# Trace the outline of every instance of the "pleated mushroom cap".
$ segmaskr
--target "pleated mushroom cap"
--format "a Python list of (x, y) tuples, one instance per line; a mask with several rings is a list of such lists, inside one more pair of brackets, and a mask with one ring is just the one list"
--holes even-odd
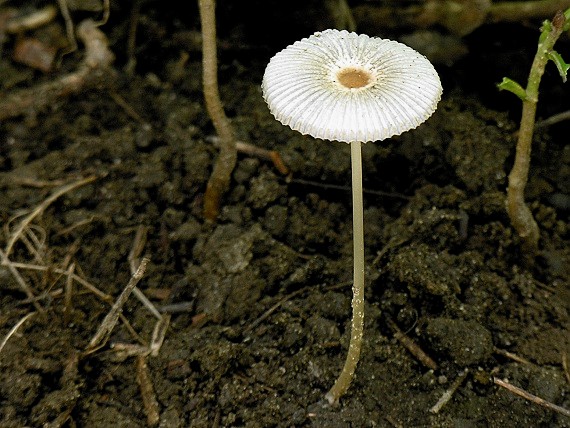
[(395, 41), (331, 29), (320, 32), (294, 43), (273, 57), (266, 68), (262, 84), (263, 97), (277, 120), (297, 131), (321, 139), (345, 142), (366, 142), (386, 139), (416, 127), (433, 114), (441, 97), (442, 87), (438, 74), (430, 62), (425, 57), (409, 47)]

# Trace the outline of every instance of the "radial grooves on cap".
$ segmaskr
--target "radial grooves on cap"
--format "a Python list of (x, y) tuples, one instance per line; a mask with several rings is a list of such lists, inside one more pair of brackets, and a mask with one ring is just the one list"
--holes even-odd
[[(412, 49), (398, 42), (335, 30), (327, 30), (295, 43), (273, 57), (267, 67), (262, 84), (263, 95), (276, 119), (298, 131), (318, 138), (348, 142), (382, 140), (416, 127), (428, 118), (435, 110), (441, 96), (441, 84), (436, 71), (427, 59)], [(345, 67), (363, 69), (372, 76), (369, 84), (355, 88), (343, 87), (335, 77)]]

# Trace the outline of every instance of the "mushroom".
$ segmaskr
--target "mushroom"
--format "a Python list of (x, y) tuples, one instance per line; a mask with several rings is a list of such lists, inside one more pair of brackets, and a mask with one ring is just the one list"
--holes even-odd
[(360, 355), (364, 322), (364, 241), (361, 146), (365, 142), (383, 140), (415, 128), (433, 114), (441, 97), (442, 89), (439, 77), (433, 66), (425, 57), (409, 47), (398, 42), (345, 31), (329, 29), (296, 42), (275, 55), (270, 61), (265, 71), (262, 84), (263, 97), (277, 120), (299, 132), (317, 138), (350, 143), (352, 175), (354, 272), (352, 305), (353, 311), (349, 349), (344, 366), (334, 385), (325, 396), (332, 406), (345, 393), (351, 383)]

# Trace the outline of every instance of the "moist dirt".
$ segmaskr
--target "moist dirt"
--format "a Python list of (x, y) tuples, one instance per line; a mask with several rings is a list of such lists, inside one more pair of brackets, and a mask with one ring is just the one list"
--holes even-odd
[[(277, 152), (290, 171), (285, 175), (267, 158), (241, 151), (217, 224), (206, 223), (201, 216), (202, 198), (217, 150), (217, 139), (202, 102), (200, 54), (194, 41), (199, 34), (198, 16), (169, 21), (159, 3), (148, 2), (141, 8), (135, 72), (125, 70), (129, 10), (112, 9), (111, 21), (102, 27), (116, 55), (117, 79), (0, 124), (0, 236), (3, 252), (27, 215), (38, 209), (0, 267), (0, 339), (8, 338), (0, 352), (0, 426), (133, 427), (529, 427), (570, 427), (570, 418), (522, 398), (492, 382), (501, 379), (558, 406), (570, 409), (570, 248), (569, 244), (570, 154), (565, 123), (536, 131), (527, 201), (541, 229), (540, 252), (530, 260), (509, 223), (504, 207), (506, 178), (513, 160), (520, 103), (494, 86), (505, 75), (523, 82), (536, 47), (537, 25), (486, 26), (457, 42), (461, 56), (436, 63), (445, 91), (436, 114), (417, 129), (392, 139), (363, 146), (365, 201), (366, 300), (364, 346), (354, 382), (337, 407), (326, 406), (323, 398), (343, 366), (350, 332), (352, 263), (350, 146), (299, 135), (274, 120), (261, 97), (260, 84), (266, 61), (287, 43), (253, 38), (225, 13), (220, 38), (221, 99), (242, 143)], [(161, 348), (146, 356), (157, 318), (132, 295), (123, 308), (119, 322), (99, 348), (85, 353), (96, 331), (132, 275), (131, 264), (145, 254), (151, 259), (138, 287), (170, 321)], [(11, 62), (6, 50), (1, 62), (5, 93), (41, 84), (72, 70), (82, 56), (80, 50), (63, 57), (62, 68), (45, 75)], [(551, 68), (545, 76), (539, 116), (567, 110), (569, 90)], [(92, 181), (63, 192), (63, 187), (92, 175)], [(570, 57), (567, 37), (560, 40), (560, 52)], [(449, 390), (452, 396), (438, 410), (433, 407)], [(9, 330), (33, 312), (14, 333)], [(98, 294), (71, 274), (99, 290)]]

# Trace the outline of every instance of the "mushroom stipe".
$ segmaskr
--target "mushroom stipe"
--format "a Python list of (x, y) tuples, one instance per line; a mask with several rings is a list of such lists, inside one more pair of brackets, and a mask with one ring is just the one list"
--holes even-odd
[(364, 322), (364, 239), (361, 143), (383, 140), (417, 127), (433, 114), (441, 97), (442, 87), (438, 74), (430, 62), (423, 56), (409, 47), (398, 42), (345, 31), (328, 29), (297, 42), (278, 53), (271, 59), (265, 71), (262, 84), (263, 96), (275, 118), (292, 129), (316, 138), (350, 143), (352, 176), (354, 273), (352, 307), (353, 311), (350, 342), (345, 364), (338, 378), (324, 398), (332, 405), (336, 404), (351, 384), (361, 352)]

